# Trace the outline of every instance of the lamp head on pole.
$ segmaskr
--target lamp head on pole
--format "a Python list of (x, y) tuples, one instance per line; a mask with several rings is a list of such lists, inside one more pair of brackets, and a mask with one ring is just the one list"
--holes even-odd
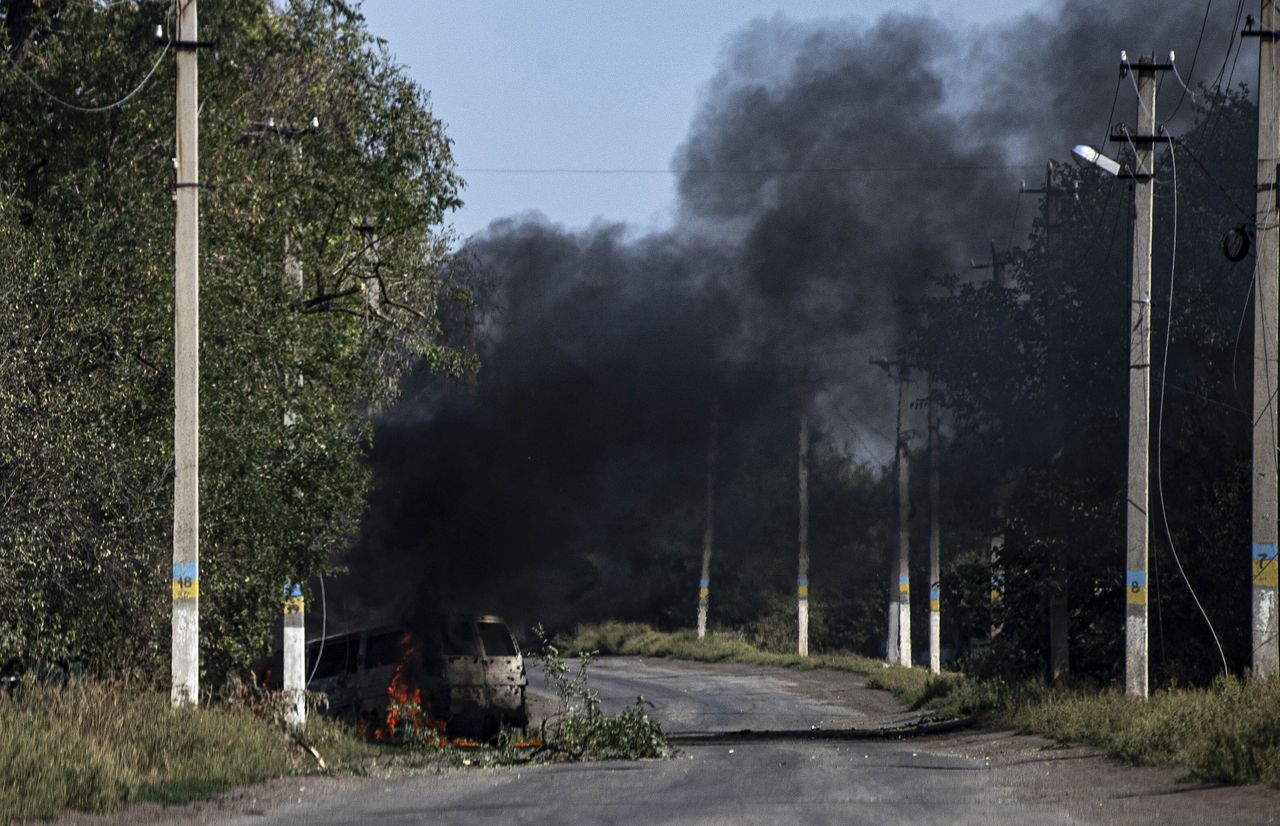
[(1121, 165), (1113, 159), (1101, 153), (1090, 145), (1076, 145), (1072, 150), (1073, 158), (1079, 166), (1093, 166), (1114, 177), (1118, 177), (1121, 172)]

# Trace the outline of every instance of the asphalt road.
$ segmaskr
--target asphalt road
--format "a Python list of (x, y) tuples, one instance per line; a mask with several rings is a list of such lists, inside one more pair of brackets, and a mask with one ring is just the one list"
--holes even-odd
[[(750, 730), (789, 731), (876, 728), (917, 719), (919, 715), (907, 713), (883, 693), (864, 689), (862, 678), (849, 674), (826, 672), (803, 672), (734, 664), (696, 664), (658, 659), (606, 658), (595, 661), (589, 671), (588, 686), (597, 693), (606, 712), (617, 713), (640, 697), (653, 704), (650, 712), (669, 734)], [(555, 694), (539, 672), (531, 672), (531, 689), (546, 696)]]
[(672, 733), (787, 729), (793, 736), (683, 746), (673, 759), (482, 770), (464, 769), (359, 778), (294, 778), (235, 792), (221, 800), (180, 809), (124, 812), (126, 822), (230, 823), (245, 826), (309, 824), (527, 823), (712, 824), (857, 823), (986, 824), (1127, 823), (1276, 823), (1280, 794), (1262, 787), (1234, 788), (1199, 786), (1180, 782), (1178, 770), (1121, 768), (1095, 752), (1004, 733), (971, 732), (906, 740), (819, 741), (806, 734), (819, 728), (873, 728), (913, 719), (887, 695), (864, 688), (859, 678), (847, 675), (731, 665), (710, 665), (629, 659), (599, 661), (589, 680), (608, 709), (616, 712), (640, 693), (656, 705), (651, 711)]

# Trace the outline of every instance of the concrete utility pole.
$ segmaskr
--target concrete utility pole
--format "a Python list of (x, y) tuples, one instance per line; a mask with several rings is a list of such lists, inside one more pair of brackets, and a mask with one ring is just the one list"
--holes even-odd
[[(1053, 683), (1061, 682), (1070, 672), (1070, 633), (1069, 578), (1061, 551), (1065, 538), (1060, 537), (1054, 545), (1053, 562), (1054, 589), (1049, 596), (1050, 658), (1050, 673)], [(1065, 406), (1064, 333), (1060, 303), (1055, 301), (1050, 317), (1049, 384), (1052, 402), (1051, 446), (1054, 452), (1053, 461), (1061, 462), (1065, 449)], [(1050, 277), (1060, 292), (1064, 281), (1059, 200), (1064, 191), (1055, 180), (1056, 165), (1052, 160), (1046, 163), (1044, 188), (1038, 189), (1022, 188), (1025, 194), (1044, 194), (1046, 262)]]
[(808, 387), (802, 391), (798, 444), (798, 458), (799, 502), (797, 598), (798, 622), (798, 656), (808, 657), (809, 591), (809, 503), (808, 480), (808, 459), (810, 444)]
[(708, 441), (707, 460), (707, 473), (705, 499), (702, 558), (697, 615), (697, 639), (705, 639), (709, 601), (710, 564), (713, 550), (715, 470), (719, 424), (719, 399), (712, 403)]
[[(285, 713), (286, 724), (295, 728), (304, 727), (306, 720), (306, 658), (305, 603), (299, 584), (286, 582), (284, 586), (283, 615), (283, 644), (282, 687), (288, 703)], [(289, 251), (289, 239), (286, 235), (286, 252), (284, 266), (284, 289), (300, 297), (304, 288), (301, 262)], [(302, 374), (292, 374), (286, 371), (285, 375), (287, 396), (303, 386)], [(286, 433), (299, 422), (299, 417), (291, 406), (287, 406), (282, 418)]]
[[(990, 570), (989, 607), (991, 619), (989, 630), (989, 637), (992, 641), (999, 633), (1002, 627), (997, 621), (1002, 602), (1003, 574), (1000, 558), (1004, 543), (1004, 537), (1001, 532), (991, 536), (990, 551)], [(998, 253), (994, 239), (990, 244), (990, 262), (981, 264), (971, 259), (971, 269), (991, 269), (993, 284), (1002, 289), (1008, 289), (1008, 255), (1002, 256)], [(1004, 497), (1002, 490), (997, 492), (997, 517), (1003, 519), (1002, 501)], [(1024, 181), (1020, 188), (1020, 193), (1028, 192)]]
[(935, 674), (940, 673), (940, 529), (939, 520), (940, 498), (940, 471), (939, 412), (931, 373), (927, 381), (928, 404), (928, 438), (930, 458), (929, 492), (930, 508), (929, 549), (929, 647), (930, 671)]
[(176, 51), (176, 145), (175, 314), (174, 421), (175, 467), (173, 533), (171, 675), (171, 702), (175, 705), (198, 704), (199, 696), (199, 269), (198, 73), (196, 51), (199, 47), (196, 0), (179, 2), (177, 37), (173, 45)]
[(1151, 266), (1154, 201), (1153, 163), (1156, 134), (1156, 68), (1152, 57), (1142, 56), (1135, 68), (1138, 90), (1137, 133), (1116, 139), (1132, 145), (1136, 152), (1136, 166), (1134, 170), (1134, 203), (1129, 372), (1129, 439), (1127, 505), (1126, 583), (1126, 692), (1129, 696), (1148, 697), (1148, 587), (1150, 348)]
[(887, 554), (889, 582), (887, 620), (888, 631), (885, 649), (886, 661), (896, 661), (905, 666), (911, 666), (909, 559), (910, 520), (909, 453), (909, 393), (910, 369), (904, 364), (872, 357), (871, 363), (881, 367), (890, 377), (898, 380), (898, 403), (896, 461), (898, 486), (896, 508), (898, 519), (898, 545), (896, 555), (890, 550)]
[(899, 364), (898, 371), (899, 388), (897, 448), (898, 476), (898, 553), (895, 589), (892, 595), (896, 600), (897, 628), (897, 660), (900, 665), (911, 667), (911, 634), (909, 564), (910, 520), (909, 457), (909, 369)]
[(1261, 0), (1261, 31), (1250, 29), (1243, 34), (1259, 37), (1257, 201), (1255, 299), (1253, 422), (1252, 443), (1253, 468), (1252, 513), (1252, 669), (1255, 676), (1266, 677), (1276, 673), (1278, 663), (1277, 572), (1277, 458), (1276, 395), (1279, 376), (1277, 328), (1280, 318), (1277, 297), (1277, 274), (1280, 270), (1280, 232), (1277, 228), (1277, 165), (1280, 161), (1280, 76), (1277, 71), (1276, 40), (1280, 24), (1274, 0)]
[[(1055, 589), (1049, 594), (1050, 676), (1055, 683), (1063, 679), (1070, 673), (1069, 621), (1070, 617), (1068, 585), (1064, 562), (1061, 557), (1061, 537), (1055, 546), (1052, 569)], [(1050, 389), (1052, 417), (1049, 429), (1054, 461), (1060, 461), (1065, 451), (1065, 408), (1063, 392), (1065, 382), (1062, 316), (1056, 302), (1049, 318), (1049, 339), (1052, 343), (1049, 353), (1048, 384)], [(1060, 289), (1064, 279), (1060, 232), (1059, 199), (1064, 190), (1055, 181), (1056, 163), (1051, 160), (1046, 165), (1044, 188), (1027, 188), (1023, 182), (1020, 194), (1044, 194), (1046, 258), (1047, 270), (1055, 285)], [(995, 604), (995, 591), (993, 587), (993, 608)]]

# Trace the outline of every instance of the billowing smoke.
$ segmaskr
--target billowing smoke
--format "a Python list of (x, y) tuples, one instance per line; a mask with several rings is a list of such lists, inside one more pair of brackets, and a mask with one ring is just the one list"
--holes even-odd
[[(1197, 2), (1069, 0), (1052, 11), (985, 28), (915, 15), (890, 15), (873, 22), (757, 20), (728, 41), (686, 141), (673, 154), (680, 200), (673, 229), (637, 238), (610, 222), (571, 232), (532, 215), (498, 221), (468, 242), (466, 252), (492, 280), (494, 303), (477, 341), (484, 364), (475, 387), (463, 392), (428, 383), (410, 388), (404, 405), (379, 423), (373, 460), (375, 488), (363, 534), (348, 561), (369, 602), (411, 612), (425, 605), (501, 611), (520, 619), (562, 620), (593, 615), (661, 617), (675, 595), (689, 596), (696, 573), (709, 412), (719, 399), (726, 433), (721, 475), (730, 478), (721, 497), (722, 554), (750, 546), (759, 515), (748, 490), (762, 462), (789, 460), (800, 398), (815, 404), (827, 447), (874, 466), (890, 458), (894, 391), (868, 357), (893, 355), (918, 300), (947, 272), (968, 276), (968, 258), (1024, 238), (1038, 206), (1028, 199), (1015, 207), (1020, 179), (1038, 185), (1047, 159), (1068, 160), (1071, 144), (1101, 142), (1116, 86), (1119, 56), (1176, 50), (1184, 79), (1210, 82), (1230, 67), (1237, 82), (1256, 74), (1245, 55), (1236, 66), (1227, 55), (1239, 27), (1234, 8), (1214, 9), (1204, 28), (1193, 76), (1189, 77), (1204, 10)], [(1133, 123), (1134, 90), (1120, 81), (1115, 120)], [(1176, 78), (1165, 74), (1159, 105), (1169, 113), (1184, 93)], [(791, 535), (767, 538), (785, 570), (794, 552)], [(1174, 124), (1189, 122), (1193, 103), (1188, 95)], [(794, 507), (793, 494), (784, 491), (776, 508)]]

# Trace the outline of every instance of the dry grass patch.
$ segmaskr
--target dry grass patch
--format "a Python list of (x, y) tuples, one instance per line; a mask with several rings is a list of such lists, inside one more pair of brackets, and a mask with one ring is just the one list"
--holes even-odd
[(1120, 760), (1150, 764), (1186, 766), (1198, 779), (1236, 784), (1262, 782), (1280, 787), (1280, 717), (1275, 711), (1280, 700), (1280, 679), (1248, 680), (1224, 676), (1208, 688), (1155, 691), (1146, 702), (1125, 696), (1120, 690), (1086, 692), (1043, 691), (1004, 710), (997, 717), (1025, 731), (1042, 734), (1055, 739), (1098, 746)]
[[(53, 816), (67, 809), (96, 812), (114, 810), (137, 800), (177, 803), (214, 795), (232, 786), (253, 783), (310, 767), (313, 761), (278, 727), (259, 719), (244, 707), (212, 705), (173, 710), (166, 693), (133, 682), (84, 680), (66, 686), (28, 685), (0, 698), (0, 823)], [(325, 720), (313, 729), (333, 748), (344, 742), (348, 751), (361, 748), (352, 737), (330, 730)]]

